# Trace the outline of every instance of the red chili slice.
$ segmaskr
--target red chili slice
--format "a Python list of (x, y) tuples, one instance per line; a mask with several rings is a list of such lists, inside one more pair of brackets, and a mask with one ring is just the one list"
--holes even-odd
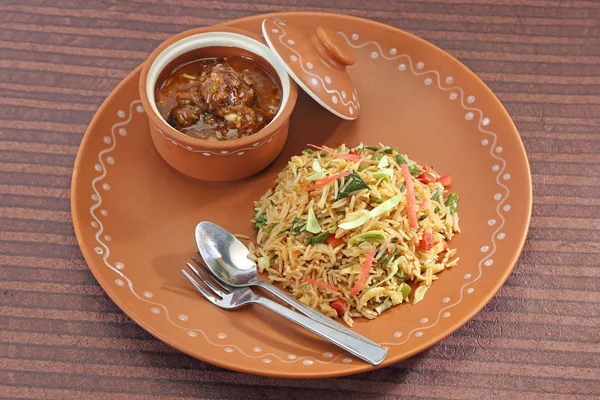
[(452, 178), (450, 174), (446, 175), (445, 175), (437, 179), (437, 182), (439, 182), (445, 187), (450, 185), (452, 181)]
[(435, 239), (433, 234), (429, 232), (424, 232), (422, 238), (419, 243), (419, 249), (425, 251), (427, 251), (431, 249), (435, 244)]
[(336, 238), (334, 234), (330, 234), (325, 241), (326, 244), (330, 244), (331, 246), (335, 248), (345, 243), (343, 239), (341, 238)]
[(347, 305), (342, 299), (338, 299), (330, 303), (330, 306), (335, 309), (338, 315), (339, 316), (343, 315), (345, 312), (347, 308)]
[(435, 182), (436, 180), (435, 176), (430, 173), (426, 171), (420, 174), (417, 179), (422, 183), (425, 184), (427, 184)]

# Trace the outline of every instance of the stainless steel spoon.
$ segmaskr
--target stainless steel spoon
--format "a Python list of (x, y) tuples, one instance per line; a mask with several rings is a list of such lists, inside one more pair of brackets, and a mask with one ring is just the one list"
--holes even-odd
[(258, 278), (257, 266), (251, 258), (248, 249), (228, 231), (213, 223), (205, 221), (197, 225), (195, 233), (197, 245), (201, 256), (214, 275), (225, 284), (235, 287), (247, 287), (256, 286), (268, 291), (277, 297), (308, 317), (352, 337), (374, 345), (378, 344), (364, 336), (359, 334), (299, 301), (292, 296), (271, 284)]

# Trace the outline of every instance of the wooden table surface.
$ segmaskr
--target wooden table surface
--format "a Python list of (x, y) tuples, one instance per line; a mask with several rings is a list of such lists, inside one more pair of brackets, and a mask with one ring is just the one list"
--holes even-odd
[[(483, 399), (577, 399), (600, 398), (600, 154), (600, 1), (424, 0), (414, 2), (331, 0), (310, 0), (287, 6), (283, 0), (241, 1), (145, 0), (126, 2), (109, 0), (0, 0), (0, 398), (21, 399), (291, 399), (322, 398), (329, 399), (462, 398)], [(132, 322), (105, 295), (86, 266), (74, 237), (69, 202), (72, 168), (85, 127), (109, 92), (164, 39), (186, 29), (259, 13), (310, 10), (344, 13), (373, 19), (407, 30), (436, 44), (458, 58), (481, 77), (501, 99), (518, 126), (530, 158), (534, 187), (533, 216), (529, 236), (521, 260), (504, 286), (519, 297), (497, 296), (462, 329), (427, 351), (404, 362), (374, 372), (346, 378), (305, 381), (279, 380), (235, 373), (192, 359), (159, 342)]]

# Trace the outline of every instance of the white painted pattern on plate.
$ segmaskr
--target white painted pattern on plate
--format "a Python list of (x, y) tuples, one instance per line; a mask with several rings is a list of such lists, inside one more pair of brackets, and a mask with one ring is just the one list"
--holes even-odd
[[(465, 103), (465, 97), (464, 90), (460, 87), (443, 87), (441, 83), (442, 79), (439, 72), (435, 70), (416, 71), (411, 57), (405, 54), (388, 57), (377, 42), (371, 41), (356, 45), (351, 42), (343, 32), (338, 32), (352, 48), (358, 49), (373, 45), (378, 52), (380, 60), (390, 61), (402, 58), (406, 59), (409, 70), (414, 76), (430, 75), (440, 90), (445, 91), (459, 91), (461, 107), (477, 116), (477, 126), (480, 133), (487, 135), (491, 138), (491, 145), (489, 149), (490, 156), (502, 164), (497, 167), (496, 183), (504, 190), (505, 194), (497, 204), (496, 213), (500, 223), (491, 235), (491, 250), (478, 262), (478, 273), (476, 277), (460, 287), (458, 300), (440, 309), (436, 319), (426, 326), (415, 328), (405, 335), (399, 332), (394, 333), (395, 338), (405, 338), (401, 341), (380, 343), (380, 345), (401, 345), (405, 343), (412, 337), (419, 337), (423, 335), (423, 331), (437, 325), (441, 318), (448, 318), (451, 314), (447, 311), (462, 302), (466, 287), (471, 286), (481, 278), (483, 271), (482, 267), (497, 251), (496, 239), (501, 240), (506, 236), (501, 231), (505, 224), (505, 217), (500, 211), (511, 191), (501, 181), (501, 177), (509, 180), (510, 174), (505, 173), (507, 164), (505, 159), (499, 156), (497, 149), (498, 138), (494, 132), (482, 128), (489, 124), (489, 119), (484, 117), (483, 111), (478, 108), (468, 107)], [(116, 148), (117, 142), (116, 132), (124, 132), (124, 126), (130, 123), (133, 117), (132, 110), (134, 106), (138, 104), (137, 111), (142, 112), (140, 100), (135, 100), (130, 103), (129, 110), (129, 117), (124, 121), (114, 124), (111, 129), (110, 147), (105, 148), (98, 153), (98, 160), (100, 168), (95, 168), (100, 174), (92, 180), (92, 188), (98, 199), (90, 208), (90, 213), (93, 219), (92, 226), (98, 228), (94, 238), (102, 248), (97, 247), (97, 253), (102, 256), (103, 263), (120, 277), (119, 282), (126, 282), (127, 286), (135, 297), (151, 306), (152, 311), (164, 312), (165, 318), (173, 325), (188, 332), (191, 338), (198, 331), (210, 345), (224, 348), (228, 351), (234, 350), (251, 359), (271, 357), (285, 363), (293, 363), (301, 361), (303, 365), (311, 365), (315, 362), (324, 363), (332, 363), (347, 354), (343, 353), (326, 361), (321, 360), (308, 356), (294, 356), (280, 357), (275, 354), (271, 353), (254, 356), (246, 352), (237, 346), (229, 344), (218, 344), (209, 339), (202, 329), (194, 329), (186, 328), (178, 324), (172, 319), (166, 305), (148, 299), (154, 296), (146, 290), (141, 297), (135, 290), (133, 282), (118, 268), (109, 263), (110, 251), (108, 246), (101, 238), (104, 231), (104, 227), (100, 218), (95, 212), (102, 204), (101, 192), (96, 185), (108, 176), (105, 160), (112, 159), (108, 154)], [(250, 148), (240, 150), (248, 151), (263, 145), (266, 141), (260, 144), (255, 144)], [(119, 113), (118, 117), (125, 118), (128, 113)], [(470, 287), (465, 292), (474, 293), (474, 288)], [(344, 358), (342, 362), (351, 362), (351, 358)], [(203, 151), (201, 150), (192, 150), (176, 143), (190, 151)], [(445, 302), (450, 302), (449, 298), (444, 298)], [(454, 81), (446, 79), (447, 83)], [(222, 154), (209, 152), (216, 155)], [(333, 90), (331, 93), (339, 93)]]
[[(163, 314), (167, 321), (178, 328), (184, 330), (191, 339), (196, 338), (200, 333), (210, 345), (223, 348), (227, 353), (236, 351), (245, 356), (252, 359), (262, 359), (266, 357), (271, 357), (285, 363), (301, 362), (305, 365), (311, 365), (315, 362), (324, 363), (330, 363), (335, 361), (339, 358), (348, 354), (342, 353), (327, 361), (323, 361), (309, 356), (300, 356), (292, 359), (287, 356), (281, 357), (272, 353), (253, 355), (232, 344), (221, 344), (213, 342), (201, 328), (191, 328), (180, 325), (172, 318), (167, 306), (157, 301), (151, 300), (154, 296), (153, 292), (143, 291), (140, 296), (135, 288), (134, 283), (122, 272), (123, 266), (122, 262), (117, 262), (113, 265), (109, 260), (111, 253), (109, 246), (103, 239), (104, 226), (100, 216), (107, 216), (107, 212), (101, 212), (98, 216), (96, 212), (101, 206), (103, 201), (100, 189), (102, 182), (107, 176), (107, 169), (104, 161), (109, 158), (108, 154), (115, 150), (117, 143), (116, 133), (118, 129), (130, 123), (134, 117), (132, 111), (134, 106), (141, 104), (141, 100), (135, 100), (130, 103), (129, 113), (123, 112), (121, 118), (129, 117), (124, 121), (114, 124), (111, 129), (111, 139), (110, 147), (103, 148), (98, 154), (99, 169), (96, 170), (101, 173), (92, 180), (91, 184), (95, 197), (94, 203), (90, 208), (90, 214), (93, 220), (91, 225), (96, 229), (95, 238), (99, 246), (95, 247), (95, 252), (99, 255), (106, 266), (119, 276), (113, 282), (118, 286), (127, 286), (132, 294), (141, 301), (149, 305), (149, 310), (159, 318)], [(219, 333), (218, 337), (222, 340), (226, 338), (225, 333)]]
[[(506, 193), (498, 203), (496, 209), (496, 213), (501, 222), (491, 235), (491, 250), (478, 262), (478, 275), (473, 279), (460, 287), (459, 298), (454, 302), (440, 309), (436, 319), (430, 324), (424, 327), (415, 328), (408, 333), (402, 341), (396, 342), (389, 342), (379, 343), (382, 345), (401, 345), (407, 342), (414, 333), (420, 333), (419, 337), (423, 334), (423, 330), (433, 327), (441, 320), (443, 314), (458, 304), (462, 302), (466, 286), (470, 286), (481, 278), (483, 271), (482, 267), (487, 260), (490, 260), (497, 250), (496, 236), (505, 225), (505, 220), (504, 215), (500, 212), (501, 208), (508, 198), (510, 193), (508, 187), (501, 182), (501, 176), (506, 180), (510, 179), (510, 174), (504, 174), (507, 164), (506, 160), (500, 156), (497, 150), (498, 136), (493, 132), (482, 128), (489, 124), (489, 119), (485, 117), (482, 110), (471, 106), (467, 106), (465, 91), (459, 86), (443, 87), (441, 74), (435, 69), (419, 71), (415, 70), (412, 58), (406, 54), (395, 55), (391, 57), (386, 55), (379, 43), (372, 41), (365, 42), (361, 44), (355, 44), (342, 32), (338, 32), (346, 41), (349, 45), (355, 49), (365, 48), (368, 53), (373, 46), (377, 51), (382, 59), (388, 61), (394, 61), (401, 58), (406, 59), (409, 70), (414, 76), (420, 77), (425, 75), (432, 78), (435, 82), (440, 90), (445, 91), (451, 91), (452, 95), (456, 93), (456, 98), (460, 98), (460, 103), (463, 109), (476, 118), (478, 131), (482, 134), (489, 136), (492, 144), (489, 148), (489, 155), (502, 164), (497, 168), (496, 182), (501, 189)], [(423, 62), (418, 62), (416, 66), (421, 70), (424, 66)], [(448, 76), (446, 83), (450, 84), (455, 80)], [(472, 293), (474, 289), (469, 287), (468, 293)]]

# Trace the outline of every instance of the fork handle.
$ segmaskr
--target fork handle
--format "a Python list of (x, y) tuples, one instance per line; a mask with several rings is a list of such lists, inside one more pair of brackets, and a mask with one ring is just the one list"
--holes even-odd
[(387, 354), (387, 350), (383, 348), (352, 337), (346, 334), (314, 320), (296, 312), (282, 305), (267, 298), (253, 295), (250, 301), (261, 305), (314, 333), (363, 360), (373, 365), (379, 365), (385, 358)]
[(259, 287), (268, 291), (297, 310), (311, 319), (354, 338), (374, 345), (378, 345), (377, 343), (366, 337), (348, 328), (340, 323), (308, 306), (277, 287), (259, 279), (254, 279), (248, 283)]

